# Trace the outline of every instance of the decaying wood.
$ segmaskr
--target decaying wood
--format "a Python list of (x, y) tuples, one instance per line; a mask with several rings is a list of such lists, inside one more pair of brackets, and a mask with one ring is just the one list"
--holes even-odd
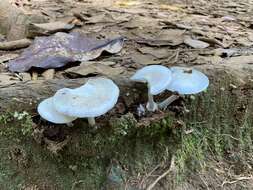
[[(20, 111), (35, 112), (37, 107), (38, 102), (55, 94), (56, 91), (60, 89), (65, 87), (74, 88), (84, 84), (89, 78), (82, 78), (80, 79), (68, 79), (40, 80), (25, 82), (21, 82), (13, 85), (5, 86), (0, 86), (0, 112), (11, 111)], [(123, 102), (126, 106), (129, 106), (136, 102), (140, 101), (145, 96), (147, 91), (146, 86), (142, 83), (135, 83), (125, 78), (113, 78), (112, 80), (119, 86), (121, 93), (119, 101)]]
[(22, 39), (18, 40), (5, 42), (1, 42), (0, 45), (0, 50), (13, 50), (27, 47), (32, 43), (31, 40), (27, 39)]

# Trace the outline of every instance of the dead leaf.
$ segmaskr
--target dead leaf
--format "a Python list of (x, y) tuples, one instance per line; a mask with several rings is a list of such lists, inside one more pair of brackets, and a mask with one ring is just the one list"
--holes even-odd
[(237, 65), (253, 64), (253, 55), (248, 55), (250, 56), (242, 56), (232, 57), (226, 60), (225, 61), (226, 64)]
[(8, 73), (0, 73), (0, 86), (2, 86), (14, 84), (20, 82), (20, 80), (16, 77), (13, 76)]
[(140, 43), (147, 44), (151, 46), (175, 46), (179, 45), (183, 43), (184, 38), (183, 34), (186, 32), (183, 30), (173, 29), (170, 29), (166, 30), (162, 30), (156, 34), (151, 35), (147, 34), (141, 34), (143, 33), (136, 34), (142, 38), (140, 39), (138, 39), (137, 42)]
[(68, 73), (72, 73), (84, 76), (91, 74), (99, 74), (109, 76), (116, 76), (124, 72), (124, 68), (122, 67), (112, 67), (112, 63), (114, 62), (84, 62), (79, 65), (80, 66), (70, 68), (65, 71)]
[(177, 28), (180, 29), (191, 30), (192, 28), (192, 26), (186, 23), (180, 23), (166, 20), (162, 20), (161, 23), (167, 25), (164, 27), (173, 29)]
[(187, 45), (196, 49), (203, 49), (209, 47), (209, 44), (205, 42), (195, 39), (193, 39), (189, 37), (185, 37), (184, 39), (184, 43)]
[(161, 6), (160, 4), (160, 9), (174, 11), (181, 11), (184, 10), (180, 7), (176, 5), (172, 5), (162, 4)]
[(25, 82), (26, 81), (30, 81), (32, 79), (30, 73), (19, 73), (19, 77), (20, 76), (22, 81)]
[(8, 61), (16, 58), (20, 55), (16, 54), (5, 54), (1, 56), (0, 57), (0, 64)]
[(46, 138), (44, 139), (46, 146), (47, 144), (47, 149), (54, 154), (58, 154), (69, 142), (70, 141), (70, 137), (67, 137), (64, 141), (60, 142), (57, 142), (50, 140)]
[(58, 32), (68, 31), (74, 28), (75, 24), (71, 24), (59, 21), (55, 21), (57, 22), (43, 23), (39, 24), (35, 23), (31, 23), (29, 30), (29, 36), (33, 36), (44, 34), (42, 35), (51, 34)]
[(146, 46), (144, 47), (138, 48), (139, 51), (144, 54), (149, 54), (159, 59), (165, 58), (169, 56), (169, 53), (167, 48), (161, 48), (157, 49), (159, 48), (147, 47)]
[(42, 76), (47, 80), (53, 79), (55, 74), (55, 69), (49, 69), (45, 71), (42, 73)]
[(235, 49), (227, 49), (219, 48), (214, 50), (213, 50), (215, 55), (223, 57), (230, 57), (237, 53), (239, 51)]
[(253, 32), (248, 32), (248, 38), (252, 43), (253, 41)]
[(137, 16), (132, 17), (127, 23), (124, 23), (123, 27), (129, 29), (141, 28), (139, 29), (147, 28), (151, 28), (149, 27), (156, 28), (160, 28), (158, 27), (162, 28), (159, 26), (159, 22), (158, 20), (151, 17)]
[(149, 55), (144, 55), (140, 53), (136, 52), (132, 54), (131, 53), (131, 58), (135, 64), (136, 63), (142, 65), (148, 65), (155, 64), (159, 64), (160, 61), (156, 61), (154, 57), (155, 56)]
[(224, 61), (223, 60), (220, 56), (216, 56), (217, 55), (213, 56), (198, 56), (196, 61), (194, 63), (197, 65), (208, 64), (213, 65), (220, 64)]
[(133, 0), (122, 0), (118, 1), (115, 1), (117, 2), (113, 5), (115, 6), (126, 7), (140, 5), (141, 3), (141, 2)]
[(106, 51), (113, 54), (118, 52), (122, 49), (124, 40), (122, 37), (119, 37), (114, 39), (100, 40), (93, 38), (89, 38), (85, 35), (77, 32), (68, 34), (60, 32), (48, 37), (39, 37), (35, 39), (34, 43), (21, 54), (21, 56), (13, 60), (9, 61), (8, 69), (13, 72), (21, 72), (28, 71), (32, 67), (42, 68), (46, 69), (63, 67), (67, 64), (72, 63), (76, 61), (86, 61), (94, 59), (101, 55), (102, 51)]
[(218, 45), (224, 48), (226, 48), (230, 46), (232, 44), (228, 44), (221, 42), (218, 40), (214, 38), (203, 37), (199, 37), (198, 40), (205, 42), (207, 42), (209, 44), (214, 45)]
[(236, 41), (239, 45), (246, 46), (248, 47), (253, 46), (253, 42), (251, 41), (246, 37), (239, 37), (241, 38), (236, 38)]
[(222, 22), (235, 21), (236, 21), (236, 18), (234, 16), (230, 15), (225, 15), (227, 16), (224, 16), (220, 19), (222, 19)]
[(111, 14), (107, 13), (103, 13), (105, 12), (101, 13), (97, 15), (90, 17), (84, 18), (88, 21), (85, 22), (85, 24), (90, 24), (105, 23), (111, 23), (115, 22), (115, 21)]

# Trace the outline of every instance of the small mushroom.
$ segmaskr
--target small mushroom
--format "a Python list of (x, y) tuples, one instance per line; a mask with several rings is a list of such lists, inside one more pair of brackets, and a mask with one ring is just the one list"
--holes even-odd
[(73, 117), (62, 114), (57, 111), (56, 110), (53, 105), (53, 97), (46, 99), (41, 102), (38, 106), (37, 111), (38, 109), (38, 112), (42, 118), (50, 122), (58, 124), (68, 124), (72, 122), (72, 121), (76, 119), (76, 117)]
[(53, 103), (56, 110), (61, 113), (73, 117), (84, 118), (88, 118), (88, 121), (91, 126), (95, 126), (95, 117), (100, 116), (104, 114), (114, 107), (117, 102), (119, 95), (119, 88), (112, 80), (104, 78), (98, 78), (94, 79), (89, 79), (86, 84), (78, 88), (74, 89), (64, 88), (57, 91), (53, 98)]
[(197, 69), (191, 69), (183, 67), (171, 67), (170, 69), (172, 72), (172, 80), (170, 84), (167, 87), (168, 90), (176, 93), (171, 96), (159, 104), (159, 108), (164, 109), (166, 109), (168, 105), (180, 97), (179, 95), (197, 94), (198, 93), (203, 91), (207, 88), (209, 84), (209, 80), (207, 76), (201, 72), (196, 70)]
[(157, 104), (154, 100), (154, 98), (153, 96), (158, 94), (164, 91), (167, 87), (171, 81), (172, 77), (172, 75), (171, 71), (167, 67), (159, 65), (150, 65), (152, 66), (148, 66), (144, 67), (136, 72), (131, 78), (131, 80), (141, 82), (148, 83), (148, 102), (146, 106), (147, 110), (150, 111), (154, 111), (158, 109), (158, 105)]

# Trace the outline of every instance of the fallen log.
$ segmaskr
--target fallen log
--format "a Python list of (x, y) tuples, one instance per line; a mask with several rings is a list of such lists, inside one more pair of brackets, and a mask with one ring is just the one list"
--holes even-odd
[[(40, 101), (51, 96), (55, 94), (56, 91), (62, 88), (66, 87), (70, 88), (74, 88), (84, 84), (89, 78), (82, 78), (80, 79), (65, 79), (43, 80), (32, 81), (26, 82), (22, 82), (12, 85), (4, 86), (0, 86), (0, 112), (4, 112), (9, 111), (9, 112), (20, 111), (26, 111), (30, 113), (34, 113), (36, 111), (37, 105)], [(130, 107), (132, 105), (141, 101), (146, 100), (145, 96), (147, 91), (146, 85), (142, 83), (135, 83), (126, 78), (113, 78), (114, 82), (119, 86), (121, 93), (119, 100), (119, 102), (123, 103), (126, 107)]]

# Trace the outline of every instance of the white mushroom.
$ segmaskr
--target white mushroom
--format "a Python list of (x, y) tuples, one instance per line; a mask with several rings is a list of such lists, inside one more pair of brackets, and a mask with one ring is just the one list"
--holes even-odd
[(37, 111), (38, 109), (38, 112), (42, 118), (50, 122), (58, 124), (68, 124), (70, 123), (78, 117), (73, 117), (62, 114), (57, 111), (56, 110), (53, 105), (53, 97), (46, 99), (41, 102), (38, 106)]
[(57, 91), (53, 98), (53, 103), (56, 110), (61, 113), (73, 117), (84, 118), (88, 118), (88, 121), (91, 126), (95, 126), (95, 117), (100, 116), (104, 114), (114, 107), (117, 102), (119, 95), (119, 88), (112, 80), (104, 78), (98, 78), (94, 79), (89, 79), (86, 84), (78, 88), (74, 89), (64, 88)]
[(148, 102), (146, 106), (148, 111), (154, 111), (158, 109), (157, 103), (155, 103), (153, 96), (154, 95), (156, 95), (164, 91), (167, 87), (171, 81), (172, 77), (171, 71), (166, 67), (165, 66), (157, 65), (150, 65), (152, 66), (148, 66), (144, 67), (136, 72), (131, 78), (131, 80), (132, 80), (140, 82), (148, 83)]
[(159, 104), (159, 108), (166, 109), (168, 105), (172, 103), (174, 101), (179, 98), (179, 95), (196, 94), (203, 91), (207, 88), (209, 84), (209, 80), (207, 76), (200, 72), (195, 69), (191, 69), (183, 67), (173, 67), (169, 69), (172, 71), (172, 79), (171, 83), (167, 86), (167, 89), (173, 92), (177, 92), (177, 95), (175, 94), (171, 96)]

